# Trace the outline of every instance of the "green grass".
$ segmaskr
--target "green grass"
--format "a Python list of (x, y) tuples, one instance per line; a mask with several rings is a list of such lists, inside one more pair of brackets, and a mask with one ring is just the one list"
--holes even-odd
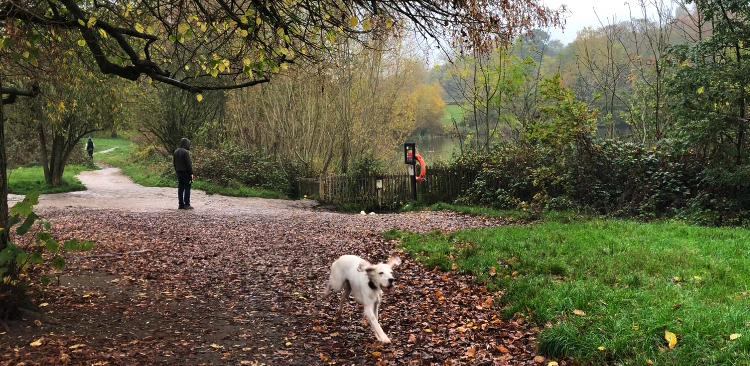
[[(131, 153), (136, 147), (128, 138), (119, 137), (115, 138), (96, 138), (92, 139), (95, 145), (94, 161), (101, 162), (108, 165), (120, 167), (126, 164)], [(114, 150), (104, 153), (101, 152), (114, 148)]]
[(444, 116), (442, 121), (443, 125), (453, 126), (453, 118), (455, 121), (460, 123), (463, 119), (464, 114), (464, 110), (460, 106), (456, 105), (445, 105), (446, 112)]
[(85, 186), (75, 177), (80, 172), (86, 170), (93, 170), (92, 166), (73, 164), (65, 167), (61, 184), (57, 187), (50, 187), (45, 183), (44, 172), (42, 166), (34, 167), (22, 167), (8, 171), (8, 192), (12, 194), (18, 194), (23, 195), (35, 191), (45, 194), (50, 193), (61, 193), (65, 192), (86, 190)]
[[(469, 273), (492, 290), (503, 290), (496, 303), (507, 317), (520, 312), (542, 327), (538, 340), (540, 352), (550, 357), (566, 356), (579, 359), (582, 363), (625, 365), (645, 365), (649, 359), (656, 365), (750, 365), (750, 257), (750, 232), (741, 229), (695, 227), (676, 222), (646, 224), (614, 220), (591, 220), (579, 222), (564, 223), (553, 221), (521, 226), (461, 231), (447, 235), (435, 232), (425, 235), (388, 231), (387, 237), (402, 237), (402, 246), (427, 266), (449, 271), (454, 262), (458, 271)], [(674, 349), (668, 348), (664, 330), (677, 334), (678, 342)], [(582, 310), (586, 315), (575, 315), (573, 310)], [(729, 340), (731, 334), (740, 334), (740, 338)], [(497, 274), (490, 275), (492, 266)]]
[[(289, 199), (286, 195), (280, 192), (271, 190), (249, 187), (225, 187), (209, 182), (199, 180), (195, 180), (192, 186), (193, 189), (197, 189), (205, 191), (208, 194), (218, 194), (227, 196), (244, 197), (253, 197), (277, 199)], [(174, 187), (178, 186), (175, 179)]]

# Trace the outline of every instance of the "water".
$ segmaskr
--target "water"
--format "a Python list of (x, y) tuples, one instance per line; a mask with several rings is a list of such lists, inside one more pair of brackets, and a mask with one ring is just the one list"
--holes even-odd
[[(413, 140), (416, 144), (416, 151), (427, 161), (448, 161), (451, 157), (455, 148), (456, 152), (459, 148), (458, 142), (453, 140), (449, 137), (445, 136), (431, 136), (426, 138), (420, 138)], [(403, 147), (399, 150), (402, 151)]]

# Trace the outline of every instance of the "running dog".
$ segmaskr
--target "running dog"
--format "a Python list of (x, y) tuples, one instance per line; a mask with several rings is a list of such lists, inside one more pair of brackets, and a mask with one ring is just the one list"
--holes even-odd
[(393, 288), (394, 279), (392, 269), (402, 263), (399, 257), (390, 258), (387, 262), (374, 265), (359, 257), (352, 255), (343, 255), (332, 264), (329, 281), (321, 299), (327, 298), (334, 291), (339, 291), (343, 290), (336, 318), (341, 319), (342, 306), (350, 294), (354, 297), (356, 301), (364, 306), (364, 315), (370, 324), (378, 340), (383, 343), (390, 343), (390, 340), (378, 323), (378, 313), (383, 291), (388, 292)]

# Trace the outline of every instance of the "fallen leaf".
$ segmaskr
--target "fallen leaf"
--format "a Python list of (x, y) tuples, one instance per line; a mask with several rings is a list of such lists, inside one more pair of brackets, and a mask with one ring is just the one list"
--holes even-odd
[(74, 345), (69, 347), (69, 349), (77, 349), (83, 347), (85, 347), (85, 344), (76, 344)]
[(490, 308), (491, 307), (493, 303), (493, 299), (492, 297), (488, 297), (485, 301), (484, 303), (484, 307)]
[(381, 356), (381, 352), (377, 351), (373, 351), (371, 354), (373, 358), (379, 358)]
[(675, 334), (671, 332), (665, 330), (665, 335), (664, 337), (666, 341), (667, 339), (669, 346), (669, 348), (672, 349), (674, 348), (677, 342), (677, 339)]
[(224, 347), (217, 344), (213, 343), (210, 346), (216, 349), (219, 349)]
[(495, 276), (496, 274), (496, 269), (493, 265), (491, 268), (490, 266), (489, 275), (491, 276)]
[(604, 346), (600, 346), (599, 345), (598, 350), (603, 351), (605, 350), (605, 347)]
[(454, 263), (452, 263), (451, 269), (455, 271), (457, 269), (457, 265)]
[(48, 306), (48, 303), (44, 302), (46, 303), (43, 303), (39, 304), (39, 307), (44, 307)]
[(741, 337), (741, 334), (737, 333), (733, 333), (735, 334), (731, 334), (729, 338), (731, 339), (729, 340), (736, 340), (736, 339)]
[(573, 313), (576, 315), (580, 316), (584, 316), (586, 315), (584, 311), (577, 309), (575, 309)]
[(68, 354), (62, 353), (60, 356), (60, 362), (66, 364), (70, 362), (70, 358)]
[(412, 343), (416, 342), (416, 335), (414, 334), (412, 334), (409, 336), (408, 343)]
[(539, 356), (539, 355), (534, 357), (534, 362), (537, 363), (541, 364), (542, 363), (545, 361), (545, 357), (543, 356)]
[(507, 353), (510, 351), (507, 348), (501, 345), (498, 345), (496, 348), (499, 352), (503, 353)]
[(30, 343), (30, 344), (32, 347), (36, 347), (41, 345), (44, 338), (43, 337), (35, 341)]
[(34, 320), (34, 324), (38, 326), (39, 327), (43, 326), (42, 325), (41, 321), (37, 319), (38, 320)]
[(470, 347), (467, 349), (466, 356), (470, 358), (474, 358), (475, 357), (476, 349), (472, 347)]
[(648, 366), (649, 365), (653, 365), (653, 361), (649, 359), (647, 361)]
[(550, 361), (547, 366), (558, 366), (558, 363), (555, 361)]

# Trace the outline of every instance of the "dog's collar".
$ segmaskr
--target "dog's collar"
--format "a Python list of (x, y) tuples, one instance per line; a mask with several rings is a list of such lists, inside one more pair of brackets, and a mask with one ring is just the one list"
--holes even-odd
[(376, 290), (377, 288), (375, 284), (370, 280), (368, 283), (368, 285), (371, 289)]

